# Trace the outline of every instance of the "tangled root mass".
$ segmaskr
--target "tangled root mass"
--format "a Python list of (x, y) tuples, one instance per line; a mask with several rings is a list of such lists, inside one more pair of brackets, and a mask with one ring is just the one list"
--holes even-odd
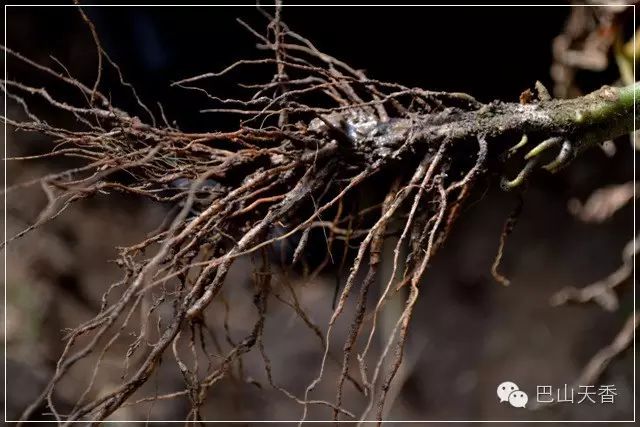
[[(11, 57), (53, 77), (84, 96), (85, 104), (72, 105), (56, 98), (45, 89), (10, 80), (3, 89), (24, 111), (26, 121), (5, 120), (16, 129), (49, 135), (57, 144), (49, 155), (81, 158), (83, 165), (24, 185), (39, 183), (50, 200), (37, 222), (14, 239), (56, 217), (75, 202), (99, 193), (122, 192), (174, 206), (165, 222), (144, 241), (120, 249), (119, 265), (124, 277), (110, 286), (95, 317), (69, 332), (55, 374), (41, 395), (22, 415), (25, 420), (45, 404), (59, 422), (87, 419), (104, 419), (121, 407), (155, 372), (164, 354), (173, 354), (184, 380), (184, 391), (138, 399), (134, 403), (184, 397), (192, 404), (188, 419), (197, 421), (208, 392), (251, 350), (261, 354), (269, 384), (301, 405), (302, 420), (307, 418), (309, 405), (325, 405), (336, 419), (383, 419), (389, 391), (401, 363), (412, 313), (419, 295), (421, 279), (434, 253), (444, 242), (464, 203), (489, 160), (488, 135), (477, 132), (451, 132), (461, 117), (480, 113), (485, 106), (466, 94), (432, 92), (374, 80), (345, 63), (320, 51), (308, 40), (288, 28), (277, 15), (271, 19), (266, 37), (254, 32), (271, 57), (238, 61), (219, 73), (210, 73), (182, 80), (174, 84), (208, 97), (218, 105), (204, 113), (237, 113), (242, 119), (236, 131), (191, 133), (177, 129), (162, 115), (161, 120), (140, 100), (95, 38), (101, 61), (99, 77), (92, 88), (6, 48)], [(322, 230), (327, 246), (325, 261), (307, 275), (314, 276), (328, 265), (337, 245), (356, 247), (353, 254), (345, 255), (346, 274), (327, 325), (316, 326), (299, 303), (294, 288), (286, 302), (320, 339), (323, 358), (312, 382), (297, 396), (275, 382), (263, 335), (269, 301), (282, 298), (278, 273), (301, 261), (312, 229)], [(207, 346), (216, 346), (213, 333), (222, 326), (207, 324), (207, 311), (216, 300), (226, 305), (222, 295), (232, 263), (248, 255), (254, 262), (254, 303), (258, 318), (247, 336), (231, 345), (220, 358), (211, 358)], [(240, 67), (265, 67), (276, 72), (267, 83), (242, 83), (254, 93), (246, 99), (220, 99), (198, 86), (202, 81), (230, 74)], [(60, 415), (53, 400), (56, 387), (78, 361), (93, 353), (99, 355), (85, 392), (70, 413)], [(116, 342), (129, 342), (124, 359), (128, 368), (119, 387), (95, 398), (92, 389), (105, 354), (113, 350)], [(147, 118), (137, 118), (117, 108), (99, 89), (103, 63), (116, 71), (122, 84), (130, 88)], [(400, 293), (405, 305), (380, 349), (373, 345), (379, 316), (387, 300)], [(74, 117), (81, 129), (58, 128), (30, 113), (28, 99), (37, 98), (59, 111)], [(391, 273), (373, 305), (368, 299), (380, 270), (382, 246), (391, 238), (395, 239)], [(314, 390), (325, 377), (327, 363), (339, 364), (334, 401), (313, 399)], [(357, 193), (377, 175), (388, 177), (365, 207), (357, 205)], [(352, 316), (347, 336), (338, 354), (331, 339), (337, 319), (348, 314)], [(364, 410), (357, 414), (343, 404), (345, 382), (351, 384), (364, 400)], [(294, 254), (278, 266), (268, 252), (284, 242), (295, 242)], [(131, 338), (132, 318), (139, 313), (145, 320)], [(201, 355), (210, 359), (206, 370), (196, 362)], [(171, 310), (172, 318), (160, 318), (161, 306)], [(124, 170), (127, 180), (115, 178)]]

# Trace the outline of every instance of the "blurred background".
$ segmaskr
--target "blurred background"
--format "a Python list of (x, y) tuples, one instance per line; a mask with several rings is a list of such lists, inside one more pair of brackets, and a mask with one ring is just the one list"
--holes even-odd
[[(604, 149), (589, 150), (559, 175), (536, 174), (526, 194), (523, 215), (507, 242), (501, 271), (512, 281), (508, 288), (495, 282), (490, 273), (502, 227), (517, 198), (499, 190), (494, 179), (467, 205), (446, 245), (437, 255), (423, 283), (389, 420), (624, 420), (633, 418), (633, 351), (627, 350), (614, 359), (595, 384), (614, 384), (618, 394), (613, 404), (562, 404), (538, 410), (518, 410), (497, 401), (496, 386), (503, 381), (514, 381), (535, 400), (536, 385), (573, 385), (590, 359), (619, 333), (634, 308), (631, 279), (619, 286), (619, 308), (610, 312), (593, 303), (555, 307), (550, 302), (554, 294), (567, 286), (582, 287), (605, 277), (622, 265), (622, 249), (634, 236), (633, 204), (628, 203), (601, 221), (586, 221), (576, 214), (578, 204), (599, 188), (633, 182), (635, 151), (627, 136)], [(367, 71), (369, 77), (432, 90), (466, 92), (484, 102), (496, 99), (513, 102), (538, 79), (558, 96), (574, 96), (620, 80), (621, 72), (613, 53), (614, 33), (628, 40), (633, 36), (633, 8), (563, 7), (418, 7), (412, 8), (284, 7), (283, 19), (291, 28), (314, 42), (320, 49)], [(89, 319), (99, 310), (100, 296), (121, 274), (111, 261), (117, 257), (116, 248), (140, 241), (161, 222), (170, 207), (116, 194), (83, 200), (54, 221), (10, 245), (7, 251), (6, 300), (7, 419), (16, 419), (47, 382), (64, 347), (63, 332)], [(253, 7), (91, 7), (87, 9), (105, 49), (148, 105), (162, 104), (168, 120), (189, 131), (235, 128), (238, 118), (197, 112), (208, 105), (206, 97), (168, 86), (178, 79), (220, 69), (241, 58), (259, 57), (254, 37), (235, 21), (240, 17), (261, 31), (268, 23)], [(7, 47), (59, 70), (54, 58), (67, 67), (69, 73), (90, 86), (96, 77), (96, 54), (91, 35), (73, 7), (7, 7)], [(227, 379), (212, 390), (202, 412), (208, 420), (297, 420), (302, 409), (266, 383), (264, 369), (252, 352), (244, 360), (244, 372)], [(317, 340), (287, 306), (273, 302), (265, 331), (275, 381), (300, 396), (315, 374), (322, 353)], [(240, 261), (227, 280), (230, 335), (240, 340), (252, 323), (251, 286)], [(336, 273), (330, 269), (310, 283), (293, 277), (303, 304), (317, 324), (325, 325), (330, 314)], [(39, 186), (7, 193), (7, 235), (11, 237), (33, 222), (47, 202)], [(183, 419), (190, 405), (185, 397), (153, 404), (124, 407), (113, 419)], [(72, 166), (74, 162), (38, 160), (8, 162), (8, 186)], [(8, 132), (7, 156), (25, 156), (51, 150), (51, 142), (37, 135)], [(90, 360), (74, 369), (58, 389), (59, 404), (72, 406), (86, 384)], [(106, 370), (97, 379), (96, 395), (119, 384), (124, 346), (105, 359)], [(177, 390), (183, 387), (179, 369), (167, 359), (147, 389)], [(132, 112), (140, 109), (113, 76), (107, 76), (103, 88), (119, 107)], [(9, 68), (9, 77), (47, 86), (46, 77), (18, 64)], [(233, 80), (221, 80), (211, 87), (216, 96), (233, 96)], [(336, 383), (327, 379), (316, 394), (332, 396)], [(330, 417), (329, 409), (313, 408), (311, 420)], [(346, 404), (359, 405), (353, 389), (347, 388)], [(348, 324), (342, 321), (336, 340), (345, 340)], [(247, 81), (256, 70), (248, 69), (233, 77)], [(19, 118), (20, 110), (9, 104), (6, 115)], [(50, 109), (36, 111), (54, 122)]]

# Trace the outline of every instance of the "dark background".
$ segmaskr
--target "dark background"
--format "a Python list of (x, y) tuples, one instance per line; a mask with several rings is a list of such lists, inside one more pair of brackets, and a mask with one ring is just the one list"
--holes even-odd
[[(583, 198), (602, 185), (625, 182), (633, 178), (633, 152), (627, 138), (620, 138), (617, 154), (609, 160), (600, 150), (591, 150), (558, 176), (539, 175), (528, 192), (522, 220), (507, 245), (503, 269), (514, 283), (503, 289), (489, 275), (501, 227), (516, 199), (492, 187), (469, 207), (427, 275), (406, 355), (411, 368), (391, 417), (397, 419), (631, 419), (631, 351), (612, 365), (601, 383), (616, 384), (621, 395), (615, 406), (565, 407), (524, 414), (496, 403), (495, 386), (506, 379), (517, 381), (533, 401), (536, 385), (571, 383), (592, 355), (615, 336), (631, 309), (630, 286), (620, 311), (609, 314), (594, 306), (551, 308), (548, 297), (565, 285), (584, 285), (607, 275), (620, 264), (620, 250), (634, 233), (631, 205), (600, 226), (583, 224), (569, 214), (565, 206), (571, 197)], [(367, 71), (369, 77), (432, 90), (467, 92), (484, 102), (496, 99), (514, 101), (538, 79), (550, 86), (551, 40), (562, 31), (569, 7), (366, 7), (285, 7), (282, 17), (291, 28), (314, 42), (320, 49)], [(124, 198), (85, 201), (43, 231), (57, 237), (69, 256), (57, 264), (55, 252), (42, 236), (28, 236), (9, 255), (9, 348), (9, 416), (14, 418), (52, 370), (60, 349), (60, 331), (89, 315), (82, 312), (118, 274), (106, 261), (114, 256), (114, 246), (134, 241), (158, 219), (164, 207)], [(182, 130), (209, 130), (236, 126), (238, 118), (197, 113), (210, 105), (203, 96), (168, 86), (173, 80), (221, 69), (236, 60), (267, 55), (255, 49), (255, 38), (234, 20), (240, 17), (261, 32), (268, 21), (252, 7), (169, 8), (165, 7), (90, 7), (86, 11), (95, 24), (104, 47), (149, 106), (161, 102), (170, 121), (176, 120)], [(96, 57), (91, 35), (74, 8), (8, 7), (7, 46), (35, 60), (52, 65), (51, 54), (67, 66), (71, 74), (90, 86), (95, 78)], [(252, 385), (228, 385), (230, 391), (210, 401), (208, 419), (297, 419), (299, 409), (280, 394), (256, 391)], [(272, 351), (281, 355), (280, 378), (298, 393), (315, 371), (317, 354), (305, 346), (294, 330)], [(42, 195), (29, 193), (9, 195), (8, 204), (25, 222), (36, 215)], [(333, 282), (328, 279), (307, 297), (319, 319), (327, 317)], [(616, 80), (615, 65), (602, 73), (580, 72), (577, 80), (585, 92)], [(105, 75), (105, 86), (117, 105), (129, 111), (139, 111), (134, 101), (116, 84), (115, 75)], [(29, 162), (10, 166), (10, 184), (47, 170), (50, 164)], [(41, 138), (23, 135), (7, 142), (10, 154), (42, 150)], [(183, 417), (184, 402), (159, 404), (152, 418)], [(221, 96), (237, 94), (233, 78), (211, 83), (211, 92)], [(42, 76), (18, 66), (9, 70), (9, 78), (42, 83)], [(251, 69), (233, 75), (240, 81), (261, 81), (266, 77)], [(9, 236), (23, 226), (9, 218)], [(145, 414), (131, 411), (121, 418), (144, 418)], [(74, 384), (71, 380), (64, 395), (72, 400)], [(43, 302), (33, 303), (31, 295), (47, 295)], [(166, 377), (177, 376), (176, 368), (166, 372)]]
[[(549, 84), (548, 73), (551, 60), (550, 40), (561, 30), (568, 9), (560, 7), (517, 8), (431, 7), (427, 8), (351, 7), (289, 7), (282, 16), (290, 27), (311, 40), (322, 50), (349, 61), (352, 66), (366, 70), (371, 77), (429, 89), (467, 92), (484, 101), (495, 99), (513, 100), (537, 79)], [(237, 23), (239, 17), (262, 32), (267, 20), (252, 7), (89, 7), (86, 11), (96, 26), (105, 49), (120, 66), (145, 100), (164, 102), (168, 115), (187, 125), (209, 128), (207, 119), (194, 114), (200, 104), (180, 89), (170, 88), (168, 83), (191, 75), (222, 69), (237, 59), (264, 56), (268, 53), (255, 50), (256, 38)], [(73, 73), (90, 81), (95, 72), (91, 62), (92, 41), (88, 29), (72, 8), (40, 8), (36, 14), (33, 8), (9, 7), (9, 44), (14, 50), (46, 56), (55, 54)], [(11, 23), (27, 21), (15, 28)], [(250, 77), (249, 71), (240, 77)]]

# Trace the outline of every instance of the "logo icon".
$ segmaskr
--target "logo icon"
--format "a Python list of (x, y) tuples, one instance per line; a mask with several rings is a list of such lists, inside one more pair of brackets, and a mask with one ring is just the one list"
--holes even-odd
[(516, 408), (525, 408), (528, 401), (528, 395), (523, 391), (519, 389), (518, 385), (511, 381), (507, 381), (500, 384), (497, 389), (497, 395), (500, 400), (500, 403), (507, 402), (512, 406)]

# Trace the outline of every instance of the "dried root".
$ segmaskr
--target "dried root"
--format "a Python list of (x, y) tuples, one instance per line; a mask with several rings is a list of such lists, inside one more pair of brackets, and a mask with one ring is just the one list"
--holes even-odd
[[(71, 104), (50, 90), (9, 79), (2, 88), (23, 111), (25, 120), (5, 118), (6, 123), (17, 131), (47, 134), (56, 144), (52, 151), (39, 157), (63, 156), (82, 160), (83, 166), (9, 188), (9, 192), (39, 183), (50, 201), (35, 223), (5, 244), (55, 218), (77, 201), (98, 194), (125, 193), (175, 206), (161, 226), (140, 243), (119, 249), (123, 279), (108, 288), (97, 316), (69, 332), (54, 375), (38, 399), (24, 411), (21, 420), (28, 420), (44, 405), (60, 424), (81, 420), (104, 420), (123, 406), (186, 397), (192, 406), (186, 420), (202, 420), (201, 409), (212, 387), (235, 370), (242, 371), (242, 355), (257, 350), (262, 358), (268, 383), (301, 406), (302, 422), (307, 418), (310, 405), (328, 407), (334, 418), (383, 419), (388, 391), (402, 362), (412, 313), (419, 295), (421, 279), (436, 251), (444, 242), (475, 182), (503, 150), (497, 140), (526, 132), (536, 137), (549, 136), (525, 156), (529, 162), (515, 180), (505, 182), (508, 189), (523, 183), (546, 149), (561, 146), (559, 154), (546, 168), (555, 172), (571, 158), (573, 147), (565, 138), (553, 136), (547, 120), (536, 126), (526, 111), (504, 103), (482, 104), (466, 94), (435, 92), (378, 81), (323, 52), (280, 21), (279, 11), (269, 18), (266, 36), (241, 23), (258, 38), (258, 47), (269, 53), (265, 58), (239, 61), (221, 71), (183, 79), (173, 85), (207, 96), (215, 105), (202, 113), (235, 114), (242, 118), (237, 130), (193, 133), (172, 127), (161, 110), (159, 121), (122, 76), (120, 70), (107, 56), (86, 16), (98, 51), (98, 74), (92, 87), (4, 47), (11, 60), (27, 64), (81, 95), (85, 103)], [(322, 343), (323, 357), (316, 376), (301, 397), (280, 387), (274, 379), (263, 331), (270, 302), (276, 300), (290, 307)], [(286, 279), (291, 265), (301, 262), (311, 229), (320, 228), (327, 242), (327, 259), (308, 277), (314, 277), (333, 258), (332, 246), (341, 241), (345, 248), (341, 263), (351, 265), (326, 329), (314, 324)], [(243, 340), (231, 339), (226, 315), (222, 325), (210, 323), (214, 305), (231, 310), (223, 295), (229, 270), (239, 258), (254, 259), (254, 303), (257, 320)], [(276, 71), (270, 81), (241, 83), (254, 93), (245, 99), (222, 99), (197, 86), (205, 80), (231, 74), (240, 67), (266, 67)], [(62, 379), (89, 353), (101, 354), (84, 393), (70, 413), (59, 414), (53, 396)], [(184, 390), (133, 400), (131, 396), (150, 380), (164, 356), (171, 351), (184, 381)], [(117, 342), (128, 342), (121, 385), (98, 396), (92, 390), (104, 356)], [(116, 72), (143, 111), (142, 119), (120, 109), (101, 90), (101, 76), (109, 70)], [(370, 289), (377, 277), (382, 245), (397, 229), (400, 236), (394, 251), (393, 272), (373, 310), (368, 310)], [(402, 312), (382, 349), (375, 348), (376, 321), (387, 300), (409, 285)], [(38, 118), (29, 108), (32, 99), (39, 99), (57, 111), (75, 118), (78, 128), (57, 127)], [(357, 193), (375, 176), (385, 174), (396, 176), (369, 206), (356, 209)], [(358, 294), (341, 357), (335, 355), (332, 338), (337, 320), (345, 314), (353, 292)], [(334, 402), (311, 398), (319, 383), (326, 380), (326, 364), (337, 362), (340, 366)], [(352, 384), (366, 398), (366, 410), (359, 415), (343, 406), (344, 384)], [(277, 266), (264, 253), (296, 240), (294, 256)], [(513, 154), (528, 143), (526, 135), (508, 154)], [(411, 249), (407, 259), (401, 259), (400, 248), (405, 244)], [(358, 248), (353, 259), (346, 252), (349, 244)], [(206, 368), (197, 363), (203, 356), (208, 361)], [(144, 319), (136, 328), (134, 315)], [(368, 337), (364, 346), (359, 346), (361, 336)], [(226, 335), (226, 345), (217, 338)]]

